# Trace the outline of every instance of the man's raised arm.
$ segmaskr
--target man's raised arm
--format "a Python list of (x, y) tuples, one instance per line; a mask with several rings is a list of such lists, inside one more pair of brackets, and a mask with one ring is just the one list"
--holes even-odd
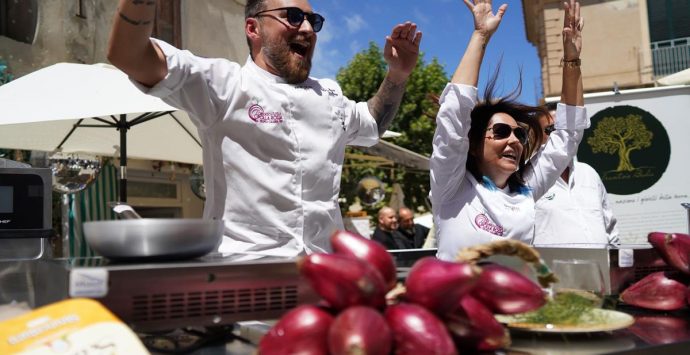
[(370, 112), (375, 119), (378, 125), (379, 137), (387, 130), (396, 114), (401, 102), (404, 93), (407, 80), (409, 76), (416, 66), (419, 53), (419, 46), (421, 41), (422, 33), (417, 31), (417, 26), (409, 22), (394, 27), (391, 35), (386, 37), (386, 43), (384, 49), (384, 57), (389, 66), (387, 74), (377, 92), (368, 102), (368, 107)]
[(167, 74), (167, 66), (165, 57), (162, 51), (150, 41), (156, 12), (157, 0), (120, 0), (110, 37), (107, 57), (110, 62), (135, 80), (147, 86), (152, 87), (164, 78)]

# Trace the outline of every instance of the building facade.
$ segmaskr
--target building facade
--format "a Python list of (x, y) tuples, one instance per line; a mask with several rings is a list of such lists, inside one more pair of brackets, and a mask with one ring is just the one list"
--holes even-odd
[[(48, 66), (62, 62), (90, 64), (107, 62), (107, 47), (112, 22), (117, 10), (118, 0), (0, 0), (0, 80), (16, 78)], [(198, 55), (209, 57), (223, 57), (243, 64), (249, 53), (244, 32), (244, 12), (245, 0), (158, 0), (158, 8), (154, 29), (154, 37), (160, 38), (180, 48), (187, 49)], [(194, 194), (190, 183), (197, 177), (192, 172), (193, 167), (168, 162), (131, 160), (129, 166), (128, 202), (138, 208), (141, 215), (153, 217), (201, 217), (204, 202)]]
[[(581, 13), (585, 20), (585, 29), (582, 67), (585, 92), (594, 92), (630, 88), (655, 87), (655, 81), (662, 77), (690, 68), (690, 0), (581, 0)], [(562, 26), (563, 20), (560, 0), (522, 0), (523, 12), (528, 40), (536, 46), (541, 61), (543, 93), (544, 97), (559, 96), (561, 91)]]
[[(84, 63), (88, 64), (106, 62), (107, 45), (113, 17), (116, 13), (118, 0), (0, 0), (0, 60), (4, 61), (14, 77), (18, 77), (41, 68), (60, 62)], [(222, 57), (243, 63), (248, 55), (244, 31), (244, 10), (245, 0), (160, 0), (155, 26), (154, 36), (165, 40), (179, 47), (207, 57)]]

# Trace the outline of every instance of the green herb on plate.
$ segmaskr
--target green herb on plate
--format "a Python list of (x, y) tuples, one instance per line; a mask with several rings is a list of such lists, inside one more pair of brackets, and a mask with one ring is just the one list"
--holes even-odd
[(516, 315), (514, 317), (514, 322), (527, 323), (565, 325), (573, 325), (593, 322), (597, 321), (595, 313), (593, 310), (597, 309), (595, 301), (590, 297), (580, 295), (576, 293), (567, 292), (558, 294), (539, 309), (534, 311)]

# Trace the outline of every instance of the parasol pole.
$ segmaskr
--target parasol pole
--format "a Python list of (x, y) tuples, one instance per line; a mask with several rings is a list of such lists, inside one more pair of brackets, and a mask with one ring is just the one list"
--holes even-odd
[(125, 114), (121, 114), (120, 117), (119, 123), (117, 128), (120, 132), (120, 177), (119, 186), (120, 202), (127, 203), (127, 147), (126, 138), (128, 127)]

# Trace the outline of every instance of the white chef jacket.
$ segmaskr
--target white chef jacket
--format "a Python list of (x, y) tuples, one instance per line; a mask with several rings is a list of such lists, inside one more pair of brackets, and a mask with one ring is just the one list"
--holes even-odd
[(141, 89), (188, 113), (197, 127), (202, 141), (206, 196), (204, 218), (225, 219), (225, 230), (220, 252), (286, 256), (330, 250), (329, 236), (336, 229), (344, 229), (337, 199), (339, 194), (345, 145), (371, 146), (378, 142), (377, 124), (364, 102), (357, 103), (344, 97), (338, 84), (334, 80), (309, 78), (301, 84), (293, 85), (259, 67), (249, 58), (243, 66), (225, 59), (202, 58), (158, 40), (152, 39), (165, 53), (168, 69), (168, 75), (153, 88), (147, 89), (139, 85)]
[(615, 218), (609, 205), (605, 188), (597, 172), (591, 166), (574, 160), (569, 169), (569, 179), (566, 183), (560, 176), (554, 185), (536, 203), (536, 210), (534, 245), (542, 245), (579, 247), (601, 247), (620, 244)]
[(533, 237), (535, 200), (542, 196), (556, 180), (575, 155), (584, 130), (590, 125), (584, 108), (558, 104), (554, 131), (543, 149), (537, 153), (527, 166), (523, 175), (528, 188), (523, 191), (509, 191), (508, 187), (499, 190), (495, 185), (478, 182), (465, 168), (469, 147), (470, 114), (477, 102), (477, 91), (475, 87), (459, 84), (448, 84), (441, 95), (439, 112), (436, 120), (437, 126), (433, 141), (433, 152), (430, 160), (431, 174), (431, 200), (438, 242), (438, 257), (445, 260), (454, 260), (458, 251), (463, 248), (496, 240), (515, 239), (531, 244)]

